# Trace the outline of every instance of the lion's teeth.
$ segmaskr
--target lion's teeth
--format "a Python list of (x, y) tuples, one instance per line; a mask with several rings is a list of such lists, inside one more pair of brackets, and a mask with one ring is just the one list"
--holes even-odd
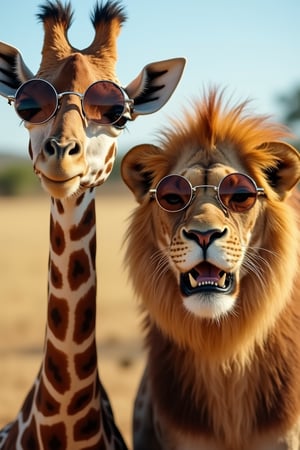
[(195, 280), (191, 274), (192, 273), (187, 274), (189, 275), (189, 280), (192, 288), (194, 288), (198, 286), (198, 284), (196, 280)]
[(221, 287), (225, 287), (226, 277), (226, 272), (223, 272), (223, 273), (218, 282), (218, 286)]
[(209, 280), (197, 281), (190, 272), (189, 274), (188, 272), (189, 281), (192, 288), (194, 288), (204, 286), (213, 286), (223, 288), (225, 288), (227, 275), (226, 272), (221, 272), (219, 275), (220, 277), (218, 281)]

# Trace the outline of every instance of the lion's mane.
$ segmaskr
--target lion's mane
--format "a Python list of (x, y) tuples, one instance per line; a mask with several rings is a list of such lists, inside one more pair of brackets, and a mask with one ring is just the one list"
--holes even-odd
[[(125, 157), (122, 168), (123, 178), (133, 192), (139, 204), (132, 214), (127, 234), (127, 249), (125, 259), (144, 319), (145, 341), (148, 354), (148, 373), (151, 380), (153, 398), (168, 419), (179, 427), (193, 433), (201, 432), (218, 436), (231, 448), (242, 448), (243, 439), (248, 439), (255, 429), (281, 428), (288, 429), (300, 415), (300, 340), (299, 219), (300, 201), (297, 193), (290, 194), (300, 177), (299, 154), (287, 144), (281, 142), (290, 136), (285, 128), (272, 122), (266, 117), (255, 116), (249, 113), (247, 102), (230, 108), (217, 90), (212, 90), (202, 101), (198, 101), (165, 131), (160, 138), (159, 147), (148, 145), (136, 147)], [(260, 240), (260, 247), (246, 249), (252, 262), (252, 270), (242, 266), (243, 275), (239, 282), (238, 298), (233, 312), (216, 320), (200, 318), (183, 307), (178, 282), (161, 247), (167, 226), (155, 203), (149, 196), (149, 188), (155, 186), (160, 179), (194, 157), (202, 165), (220, 147), (227, 150), (224, 158), (234, 161), (242, 161), (251, 175), (267, 194), (253, 232)], [(230, 417), (224, 414), (224, 408), (232, 412)], [(185, 220), (183, 210), (180, 220)]]

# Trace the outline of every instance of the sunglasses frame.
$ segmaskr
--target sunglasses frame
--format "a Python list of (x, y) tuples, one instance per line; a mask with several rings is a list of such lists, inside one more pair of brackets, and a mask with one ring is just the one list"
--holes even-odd
[[(217, 198), (222, 207), (226, 212), (229, 211), (239, 213), (245, 212), (251, 209), (255, 204), (257, 200), (258, 196), (265, 196), (264, 188), (258, 187), (253, 179), (249, 176), (238, 172), (234, 172), (227, 175), (220, 180), (218, 186), (212, 185), (198, 185), (192, 186), (191, 182), (185, 177), (181, 175), (175, 174), (171, 174), (164, 177), (158, 182), (155, 188), (149, 190), (150, 197), (155, 199), (159, 207), (165, 211), (171, 213), (176, 213), (182, 211), (188, 207), (192, 202), (195, 197), (197, 189), (202, 188), (209, 188), (213, 189), (216, 193)], [(229, 177), (234, 175), (238, 175), (246, 178), (253, 186), (255, 190), (256, 194), (255, 200), (251, 206), (247, 208), (242, 211), (235, 211), (230, 208), (224, 204), (219, 194), (220, 188), (225, 179)], [(186, 204), (182, 207), (178, 209), (174, 210), (169, 210), (162, 206), (157, 197), (157, 191), (161, 183), (168, 178), (175, 176), (187, 182), (190, 188), (190, 197)]]
[[(37, 125), (43, 124), (47, 122), (53, 118), (56, 114), (60, 106), (60, 100), (66, 95), (74, 95), (78, 96), (81, 100), (81, 105), (83, 114), (86, 119), (99, 124), (104, 125), (113, 125), (120, 120), (124, 113), (126, 109), (126, 103), (130, 104), (131, 113), (133, 109), (134, 100), (129, 98), (128, 97), (126, 91), (120, 86), (110, 80), (100, 80), (96, 81), (89, 85), (83, 94), (73, 91), (66, 91), (58, 93), (54, 86), (48, 81), (41, 78), (33, 78), (26, 81), (20, 85), (13, 96), (7, 96), (8, 102), (9, 104), (14, 103), (15, 110), (17, 114), (23, 121)], [(16, 108), (17, 97), (23, 87), (28, 84), (36, 81), (40, 81), (48, 85), (52, 90), (56, 98), (55, 107), (51, 115), (46, 119), (42, 121), (38, 122), (33, 122), (22, 118)], [(112, 85), (120, 91), (122, 95), (124, 104), (122, 112), (118, 118), (112, 122), (103, 123), (100, 120), (90, 119), (86, 113), (84, 106), (84, 98), (87, 94), (88, 90), (98, 83), (108, 83)]]

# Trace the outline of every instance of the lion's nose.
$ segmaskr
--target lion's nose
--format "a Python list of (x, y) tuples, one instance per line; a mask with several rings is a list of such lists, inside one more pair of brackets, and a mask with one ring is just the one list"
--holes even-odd
[(217, 239), (218, 239), (225, 235), (226, 231), (226, 227), (224, 230), (215, 229), (211, 229), (206, 231), (201, 231), (193, 229), (188, 231), (184, 230), (184, 235), (189, 239), (195, 240), (200, 246), (204, 249), (208, 248), (211, 243)]

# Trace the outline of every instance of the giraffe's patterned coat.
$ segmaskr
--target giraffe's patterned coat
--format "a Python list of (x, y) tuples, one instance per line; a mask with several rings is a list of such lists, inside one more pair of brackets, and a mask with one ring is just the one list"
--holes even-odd
[[(32, 389), (29, 393), (2, 449), (21, 448), (25, 450), (70, 448), (74, 449), (106, 448), (125, 449), (126, 447), (118, 431), (114, 425), (113, 418), (107, 397), (100, 383), (97, 366), (97, 352), (95, 338), (96, 296), (95, 251), (95, 214), (93, 198), (93, 192), (88, 191), (79, 197), (65, 201), (52, 199), (51, 205), (50, 238), (48, 320), (47, 321), (43, 364)], [(77, 217), (83, 216), (77, 224), (74, 220), (74, 216), (69, 215), (71, 210)], [(84, 213), (79, 214), (77, 209), (84, 209)]]

